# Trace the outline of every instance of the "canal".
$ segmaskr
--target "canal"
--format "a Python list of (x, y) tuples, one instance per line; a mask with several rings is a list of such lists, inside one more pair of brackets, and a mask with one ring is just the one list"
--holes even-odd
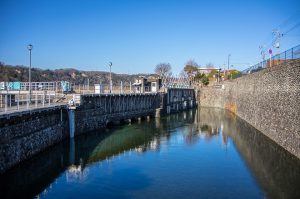
[(261, 133), (231, 113), (222, 109), (202, 108), (168, 116), (105, 129), (79, 136), (72, 140), (66, 140), (52, 147), (0, 176), (0, 182), (1, 198), (142, 198), (252, 198), (300, 198), (300, 161), (275, 144)]

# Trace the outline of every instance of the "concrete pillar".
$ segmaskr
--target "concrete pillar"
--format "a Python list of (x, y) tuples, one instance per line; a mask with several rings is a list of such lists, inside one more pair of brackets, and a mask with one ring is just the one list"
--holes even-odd
[(75, 110), (73, 109), (68, 109), (68, 113), (69, 129), (69, 134), (70, 138), (74, 138), (75, 130)]

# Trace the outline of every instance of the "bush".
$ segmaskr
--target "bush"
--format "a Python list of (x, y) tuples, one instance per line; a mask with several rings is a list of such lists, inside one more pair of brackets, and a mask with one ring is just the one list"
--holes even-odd
[(201, 79), (201, 81), (204, 85), (208, 85), (209, 83), (209, 78), (208, 77), (204, 75)]

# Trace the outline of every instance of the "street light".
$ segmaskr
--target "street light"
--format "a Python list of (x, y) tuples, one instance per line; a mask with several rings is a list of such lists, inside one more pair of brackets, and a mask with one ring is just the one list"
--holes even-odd
[(30, 58), (29, 73), (29, 103), (31, 103), (31, 52), (33, 48), (33, 45), (31, 44), (30, 43), (27, 47), (28, 51), (29, 49)]
[(111, 72), (112, 62), (109, 62), (110, 72), (110, 93), (112, 93), (112, 77)]

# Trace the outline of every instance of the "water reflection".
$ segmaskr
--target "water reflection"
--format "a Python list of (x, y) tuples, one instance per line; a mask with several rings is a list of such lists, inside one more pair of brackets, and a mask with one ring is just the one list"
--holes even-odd
[[(128, 190), (141, 190), (152, 186), (150, 177), (145, 175), (141, 168), (125, 168), (115, 171), (111, 170), (109, 162), (117, 157), (127, 156), (130, 158), (132, 154), (139, 154), (146, 157), (147, 152), (159, 154), (166, 146), (181, 147), (177, 152), (179, 154), (171, 158), (175, 165), (184, 163), (180, 154), (183, 150), (182, 146), (194, 147), (197, 151), (201, 145), (202, 141), (209, 145), (214, 144), (216, 139), (220, 140), (225, 151), (233, 143), (233, 150), (237, 150), (263, 193), (262, 197), (271, 198), (300, 198), (298, 187), (300, 187), (300, 165), (299, 160), (292, 156), (246, 123), (227, 111), (218, 109), (200, 108), (202, 109), (175, 114), (164, 118), (152, 120), (125, 126), (121, 126), (110, 129), (103, 129), (87, 135), (83, 135), (71, 140), (67, 140), (55, 146), (4, 174), (0, 178), (1, 197), (6, 198), (31, 197), (42, 194), (46, 197), (48, 192), (58, 181), (63, 174), (67, 183), (85, 183), (96, 174), (92, 166), (107, 162), (110, 170), (110, 179), (114, 176), (114, 186), (118, 185), (118, 197), (126, 198)], [(172, 170), (166, 171), (162, 170), (156, 172), (168, 178), (173, 179)], [(210, 156), (206, 161), (215, 159), (222, 153), (217, 147), (213, 148), (218, 156)], [(125, 185), (119, 181), (119, 176), (130, 181), (132, 185)], [(111, 197), (109, 191), (102, 189), (101, 196)], [(218, 191), (228, 195), (231, 190), (219, 189)], [(182, 137), (183, 145), (173, 144), (175, 138), (178, 143)], [(138, 176), (138, 179), (132, 179), (130, 175)], [(171, 195), (167, 197), (179, 197), (180, 195)], [(187, 180), (193, 177), (184, 175)], [(212, 181), (216, 180), (211, 172)], [(93, 189), (90, 194), (95, 197)], [(194, 182), (196, 186), (200, 178)], [(222, 161), (215, 164), (223, 165)], [(200, 160), (195, 155), (194, 160)], [(186, 170), (188, 165), (182, 165)], [(165, 176), (169, 171), (171, 176)], [(233, 196), (230, 198), (239, 198), (239, 196)], [(174, 194), (178, 188), (174, 187)], [(145, 165), (149, 160), (145, 159)], [(219, 171), (209, 171), (215, 173)], [(173, 170), (177, 170), (176, 166)]]
[(199, 112), (199, 117), (198, 121), (200, 126), (203, 124), (208, 125), (212, 128), (216, 128), (221, 127), (222, 139), (225, 146), (228, 144), (228, 137), (232, 138), (236, 148), (251, 170), (255, 178), (261, 186), (266, 194), (266, 198), (300, 198), (300, 160), (290, 154), (254, 128), (233, 114), (227, 111), (219, 109), (213, 109), (205, 108)]

